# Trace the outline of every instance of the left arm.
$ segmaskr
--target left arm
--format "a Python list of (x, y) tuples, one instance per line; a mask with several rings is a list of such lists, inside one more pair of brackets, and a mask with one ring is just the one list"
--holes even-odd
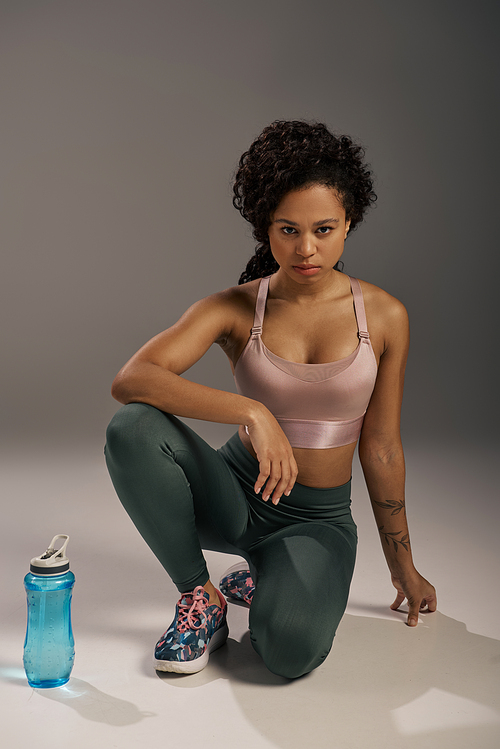
[(406, 514), (404, 488), (405, 480), (405, 466), (400, 434), (400, 414), (402, 401), (405, 367), (408, 353), (409, 339), (408, 319), (405, 308), (396, 300), (391, 297), (389, 302), (384, 299), (384, 317), (386, 333), (376, 383), (364, 421), (359, 446), (360, 459), (385, 556), (397, 594), (391, 608), (396, 610), (406, 598), (409, 606), (408, 626), (417, 626), (419, 611), (427, 606), (429, 611), (436, 611), (436, 595), (434, 587), (418, 573), (413, 564)]

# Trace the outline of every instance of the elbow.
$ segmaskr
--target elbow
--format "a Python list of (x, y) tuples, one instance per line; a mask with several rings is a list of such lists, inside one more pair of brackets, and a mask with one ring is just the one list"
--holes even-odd
[(112, 384), (111, 389), (111, 394), (113, 398), (122, 404), (126, 404), (130, 402), (129, 392), (127, 386), (126, 379), (120, 371), (115, 378)]
[(140, 363), (128, 362), (117, 374), (111, 386), (111, 396), (120, 403), (126, 405), (133, 402), (149, 402), (147, 399), (151, 393), (151, 386), (154, 386), (157, 378), (157, 367), (148, 363)]
[(373, 465), (389, 465), (404, 460), (403, 448), (400, 438), (387, 440), (362, 439), (359, 444), (359, 456), (362, 466)]
[(122, 393), (122, 391), (119, 385), (116, 381), (116, 380), (112, 382), (111, 390), (111, 394), (114, 399), (120, 403), (125, 404), (126, 404), (126, 401)]

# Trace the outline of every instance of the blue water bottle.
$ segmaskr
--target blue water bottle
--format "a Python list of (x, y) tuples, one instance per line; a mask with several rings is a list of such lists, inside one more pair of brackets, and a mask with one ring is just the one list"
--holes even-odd
[[(30, 686), (37, 688), (49, 688), (61, 686), (69, 680), (74, 661), (74, 642), (71, 624), (71, 600), (75, 576), (69, 569), (69, 561), (66, 555), (66, 549), (69, 539), (68, 535), (57, 535), (53, 539), (47, 551), (42, 555), (31, 560), (30, 571), (24, 578), (28, 608), (27, 628), (24, 646), (24, 667)], [(62, 545), (57, 549), (57, 545), (62, 539)]]

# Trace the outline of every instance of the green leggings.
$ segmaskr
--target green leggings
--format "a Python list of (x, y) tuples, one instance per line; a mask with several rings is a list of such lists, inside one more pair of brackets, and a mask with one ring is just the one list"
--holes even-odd
[(277, 506), (265, 502), (252, 491), (259, 471), (258, 463), (248, 452), (236, 433), (220, 450), (215, 450), (179, 419), (145, 404), (128, 404), (116, 413), (107, 429), (106, 461), (116, 492), (135, 525), (180, 591), (184, 592), (206, 583), (209, 576), (201, 548), (241, 555), (248, 561), (256, 587), (249, 615), (249, 625), (252, 644), (272, 672), (290, 678), (301, 676), (320, 665), (330, 651), (337, 627), (344, 613), (354, 567), (357, 539), (356, 528), (350, 512), (350, 482), (335, 488), (312, 488), (296, 483), (289, 497), (283, 496)]

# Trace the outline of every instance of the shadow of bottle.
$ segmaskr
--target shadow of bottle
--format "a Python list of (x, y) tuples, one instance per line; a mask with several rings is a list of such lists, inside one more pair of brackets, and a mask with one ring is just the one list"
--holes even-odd
[(140, 710), (137, 706), (132, 703), (105, 693), (85, 681), (72, 677), (66, 685), (53, 689), (38, 689), (36, 693), (47, 699), (66, 705), (74, 710), (84, 719), (113, 726), (125, 726), (135, 724), (146, 718), (155, 717), (155, 713)]

